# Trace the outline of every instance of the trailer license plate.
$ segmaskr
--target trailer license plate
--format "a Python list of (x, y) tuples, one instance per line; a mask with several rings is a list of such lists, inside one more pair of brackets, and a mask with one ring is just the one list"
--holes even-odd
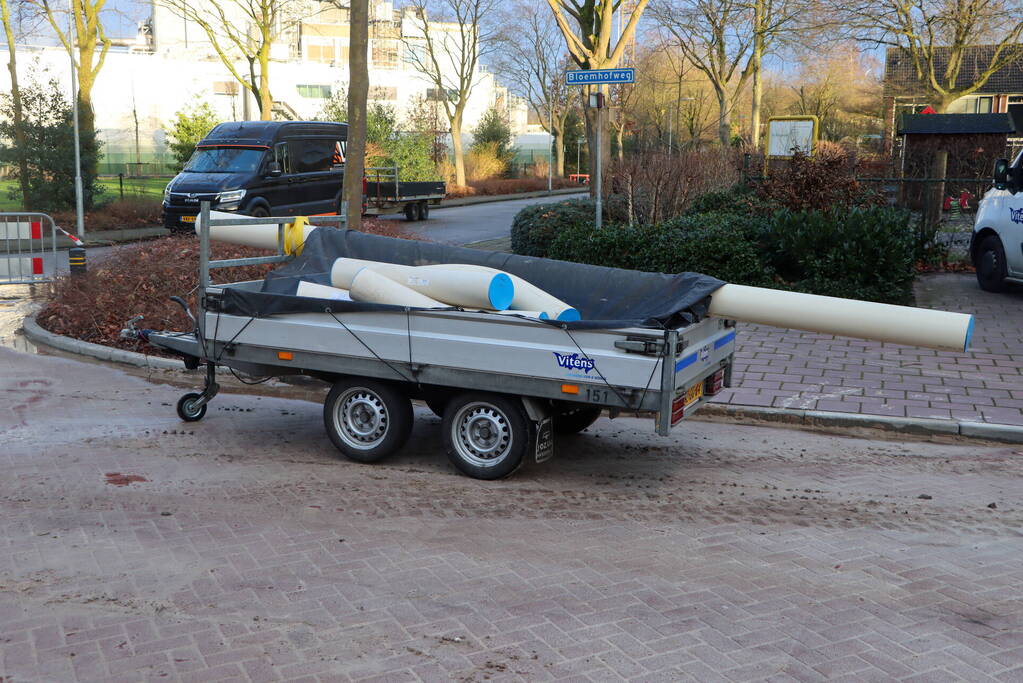
[(687, 390), (684, 401), (683, 408), (687, 408), (691, 405), (699, 400), (704, 394), (704, 382), (701, 381), (692, 386)]
[(673, 401), (672, 408), (671, 425), (673, 426), (682, 420), (688, 407), (699, 401), (704, 396), (704, 382), (701, 381), (687, 389), (684, 395), (678, 397)]

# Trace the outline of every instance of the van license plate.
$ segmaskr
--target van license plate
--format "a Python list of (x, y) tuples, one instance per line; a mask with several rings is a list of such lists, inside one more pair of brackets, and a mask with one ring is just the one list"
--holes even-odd
[(180, 220), (185, 223), (194, 223), (196, 220), (196, 216), (182, 216)]

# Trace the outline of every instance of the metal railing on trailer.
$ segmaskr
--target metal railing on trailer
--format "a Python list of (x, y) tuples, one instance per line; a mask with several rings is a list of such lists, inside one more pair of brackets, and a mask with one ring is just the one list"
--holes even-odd
[[(207, 366), (203, 392), (187, 394), (178, 402), (178, 413), (182, 417), (204, 413), (206, 404), (219, 392), (219, 386), (216, 381), (216, 359), (208, 358), (213, 348), (207, 345), (204, 314), (207, 288), (211, 286), (210, 270), (252, 265), (284, 263), (293, 259), (296, 254), (289, 253), (285, 245), (285, 227), (294, 222), (297, 217), (268, 217), (262, 218), (242, 216), (228, 219), (210, 219), (210, 202), (205, 201), (200, 204), (200, 211), (197, 217), (198, 233), (200, 242), (199, 265), (199, 306), (198, 315), (192, 316), (185, 301), (177, 297), (173, 297), (185, 310), (194, 323), (194, 332), (199, 342), (199, 347)], [(277, 254), (268, 256), (210, 260), (210, 227), (231, 225), (277, 225)], [(346, 221), (346, 202), (342, 202), (340, 214), (332, 216), (313, 216), (305, 218), (308, 224), (317, 226), (334, 224), (342, 228)]]

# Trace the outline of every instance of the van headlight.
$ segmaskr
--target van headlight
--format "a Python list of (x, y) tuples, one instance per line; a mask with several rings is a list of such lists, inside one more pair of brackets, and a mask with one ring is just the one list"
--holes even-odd
[(171, 187), (172, 183), (168, 183), (168, 184), (165, 188), (163, 195), (163, 200), (165, 204), (170, 203), (171, 195)]
[(246, 194), (246, 189), (239, 189), (230, 191), (223, 192), (218, 195), (218, 201), (217, 206), (220, 208), (237, 208)]

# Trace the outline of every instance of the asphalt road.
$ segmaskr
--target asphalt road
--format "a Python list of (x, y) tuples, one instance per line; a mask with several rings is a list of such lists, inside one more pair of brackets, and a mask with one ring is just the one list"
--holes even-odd
[(668, 438), (655, 437), (649, 420), (602, 420), (582, 435), (558, 440), (555, 459), (498, 482), (473, 481), (455, 473), (439, 447), (440, 421), (422, 408), (405, 452), (373, 466), (340, 459), (323, 432), (321, 407), (315, 402), (271, 395), (272, 386), (216, 396), (203, 422), (179, 423), (172, 406), (185, 389), (103, 365), (0, 348), (0, 616), (1, 681), (558, 680), (710, 681), (1021, 680), (1023, 636), (1023, 459), (1017, 448), (973, 443), (888, 442), (782, 429), (686, 421)]
[(473, 242), (496, 239), (508, 236), (514, 216), (523, 208), (536, 204), (551, 203), (584, 196), (584, 193), (486, 203), (463, 206), (431, 209), (430, 218), (424, 222), (406, 223), (403, 216), (393, 215), (382, 217), (388, 220), (400, 220), (407, 229), (418, 234), (431, 241), (460, 245)]

